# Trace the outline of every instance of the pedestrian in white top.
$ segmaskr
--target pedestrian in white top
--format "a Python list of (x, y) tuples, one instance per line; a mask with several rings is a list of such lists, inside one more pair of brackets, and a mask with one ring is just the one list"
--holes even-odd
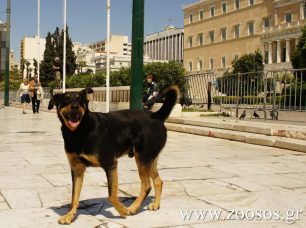
[(26, 103), (30, 103), (29, 88), (29, 84), (27, 79), (23, 79), (25, 80), (20, 84), (20, 87), (17, 93), (16, 98), (20, 93), (20, 100), (23, 106), (23, 114), (26, 114), (25, 110), (26, 108)]

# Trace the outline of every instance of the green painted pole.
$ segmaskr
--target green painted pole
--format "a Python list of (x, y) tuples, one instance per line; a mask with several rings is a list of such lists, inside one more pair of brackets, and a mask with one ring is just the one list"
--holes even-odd
[(143, 81), (144, 77), (143, 58), (143, 50), (144, 28), (144, 0), (133, 0), (132, 25), (132, 59), (131, 66), (132, 74), (131, 83), (130, 106), (130, 110), (137, 110), (142, 109), (142, 99)]
[(10, 23), (11, 5), (11, 0), (7, 0), (7, 11), (6, 32), (6, 52), (5, 71), (5, 89), (4, 104), (5, 106), (9, 106), (9, 78), (10, 68), (9, 64), (10, 54)]

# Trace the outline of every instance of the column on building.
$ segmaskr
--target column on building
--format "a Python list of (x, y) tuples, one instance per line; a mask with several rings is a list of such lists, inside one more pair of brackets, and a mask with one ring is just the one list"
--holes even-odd
[(277, 40), (276, 43), (277, 41), (277, 61), (275, 62), (280, 63), (281, 63), (281, 40)]
[(286, 62), (290, 62), (290, 39), (286, 39)]
[(174, 47), (175, 45), (174, 52), (174, 60), (177, 61), (177, 35), (174, 35)]
[(270, 40), (268, 43), (268, 64), (271, 64), (272, 62), (272, 43)]
[(300, 20), (304, 20), (306, 15), (304, 15), (304, 4), (306, 4), (305, 2), (301, 2), (300, 5)]
[(295, 39), (295, 46), (296, 48), (299, 42), (299, 38), (297, 36)]
[(164, 60), (166, 60), (166, 49), (167, 51), (166, 42), (166, 37), (163, 38), (164, 48), (163, 52), (164, 54)]
[(274, 12), (274, 25), (278, 25), (278, 20), (277, 9), (275, 9)]

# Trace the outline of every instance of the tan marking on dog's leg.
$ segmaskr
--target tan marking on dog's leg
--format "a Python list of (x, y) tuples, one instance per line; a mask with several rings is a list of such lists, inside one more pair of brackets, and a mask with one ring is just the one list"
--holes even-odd
[(80, 154), (79, 156), (89, 162), (90, 166), (96, 167), (100, 167), (101, 166), (99, 161), (97, 155), (93, 154), (93, 155), (84, 154)]
[(160, 207), (160, 203), (162, 190), (163, 182), (160, 177), (157, 168), (157, 158), (156, 158), (152, 165), (150, 172), (150, 177), (152, 178), (154, 186), (155, 192), (155, 198), (154, 202), (153, 202), (148, 205), (148, 209), (150, 210), (154, 210), (154, 211), (159, 209)]
[(139, 160), (139, 154), (137, 153), (135, 153), (135, 158), (138, 169), (139, 175), (141, 182), (141, 188), (139, 196), (137, 198), (128, 209), (128, 215), (131, 215), (136, 214), (140, 207), (142, 203), (150, 192), (151, 188), (150, 177), (150, 168), (151, 164), (145, 165), (141, 164)]
[(106, 171), (106, 173), (108, 181), (109, 199), (109, 200), (118, 212), (122, 218), (126, 218), (127, 212), (127, 208), (119, 201), (118, 196), (118, 179), (117, 160), (112, 168), (104, 170)]
[(71, 224), (76, 215), (76, 213), (79, 203), (79, 199), (81, 191), (83, 181), (84, 173), (86, 169), (86, 167), (79, 159), (76, 154), (68, 153), (66, 153), (71, 167), (72, 173), (73, 183), (71, 207), (67, 214), (63, 216), (60, 217), (58, 221), (61, 224)]

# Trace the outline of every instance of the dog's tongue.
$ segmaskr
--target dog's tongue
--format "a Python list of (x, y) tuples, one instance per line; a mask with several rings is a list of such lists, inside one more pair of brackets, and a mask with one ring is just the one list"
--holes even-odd
[(75, 122), (71, 121), (69, 121), (69, 124), (70, 126), (75, 128), (76, 127), (79, 125), (80, 121)]

